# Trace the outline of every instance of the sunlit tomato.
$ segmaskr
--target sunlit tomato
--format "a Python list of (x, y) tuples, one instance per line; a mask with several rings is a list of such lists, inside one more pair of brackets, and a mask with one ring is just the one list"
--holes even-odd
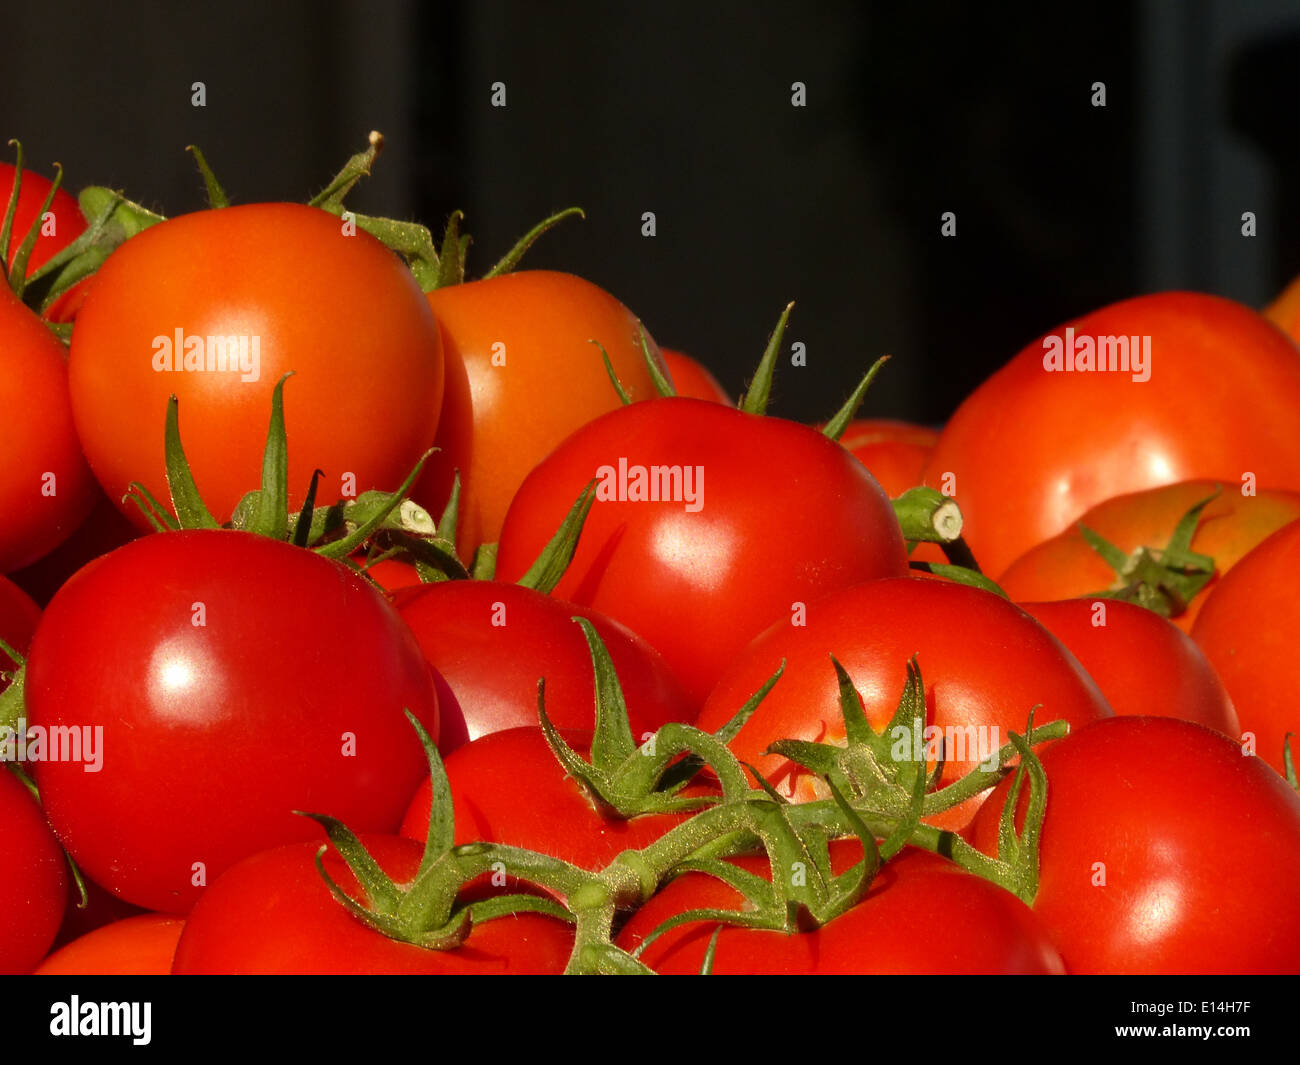
[[(573, 932), (564, 922), (531, 913), (475, 924), (463, 948), (439, 952), (392, 940), (364, 925), (332, 897), (313, 860), (321, 845), (313, 842), (286, 846), (250, 857), (224, 874), (194, 907), (177, 947), (173, 972), (188, 974), (494, 974), (499, 973), (552, 974), (562, 972), (573, 945)], [(399, 883), (413, 881), (420, 863), (423, 845), (402, 837), (361, 837), (380, 867)], [(322, 858), (328, 875), (353, 898), (360, 898), (360, 887), (338, 854), (331, 848)]]
[(681, 352), (663, 348), (661, 352), (677, 396), (709, 400), (727, 405), (734, 405), (735, 401), (702, 363)]
[[(1300, 973), (1300, 797), (1260, 759), (1243, 755), (1240, 745), (1202, 726), (1170, 718), (1119, 717), (1089, 725), (1041, 753), (1048, 780), (1048, 797), (1041, 838), (1039, 887), (1033, 904), (1071, 972), (1111, 974)], [(984, 853), (995, 854), (999, 819), (1011, 784), (1002, 783), (974, 821), (972, 839)]]
[[(795, 739), (843, 745), (845, 738), (833, 655), (852, 678), (871, 726), (880, 731), (893, 716), (905, 686), (908, 660), (916, 654), (926, 691), (927, 721), (935, 746), (942, 740), (947, 754), (941, 780), (948, 784), (993, 758), (1012, 730), (1023, 734), (1030, 710), (1037, 706), (1036, 725), (1063, 718), (1075, 727), (1112, 714), (1100, 691), (1069, 652), (1049, 632), (1013, 604), (993, 594), (964, 585), (913, 578), (865, 582), (808, 604), (805, 617), (778, 622), (747, 646), (711, 693), (695, 724), (714, 732), (741, 707), (786, 660), (785, 672), (729, 746), (738, 758), (757, 767), (783, 794), (802, 801), (829, 796), (821, 779), (780, 755), (762, 753), (776, 739)], [(928, 820), (942, 827), (958, 830), (972, 818), (986, 792)], [(931, 753), (912, 741), (907, 749), (916, 757)]]
[(883, 419), (865, 419), (851, 422), (840, 439), (841, 444), (865, 465), (891, 498), (896, 498), (908, 489), (921, 484), (922, 471), (929, 455), (938, 439), (938, 432), (927, 427), (906, 422)]
[[(70, 357), (72, 403), (79, 434), (97, 478), (115, 503), (136, 480), (165, 501), (163, 424), (169, 395), (178, 396), (181, 435), (197, 484), (217, 521), (226, 521), (243, 495), (259, 483), (273, 388), (284, 373), (295, 372), (283, 395), (289, 452), (289, 508), (299, 510), (315, 469), (324, 471), (317, 501), (399, 486), (434, 439), (441, 402), (443, 371), (440, 337), (426, 300), (405, 264), (364, 230), (349, 235), (340, 219), (322, 210), (291, 204), (258, 204), (197, 212), (154, 225), (123, 244), (102, 267), (77, 321)], [(135, 506), (124, 504), (128, 518), (141, 522)]]
[(132, 917), (103, 926), (67, 944), (49, 956), (36, 970), (36, 975), (74, 976), (79, 975), (165, 975), (170, 973), (176, 946), (184, 926), (184, 919), (175, 916), (151, 913)]
[(701, 701), (729, 663), (755, 634), (802, 603), (849, 584), (906, 573), (906, 557), (899, 526), (887, 497), (863, 466), (839, 445), (812, 428), (695, 399), (667, 398), (629, 405), (595, 420), (568, 438), (529, 475), (512, 504), (501, 535), (497, 574), (514, 581), (529, 567), (586, 484), (598, 478), (594, 502), (573, 559), (554, 594), (598, 610), (627, 625), (658, 649), (693, 700)]
[(0, 834), (0, 974), (29, 973), (43, 958), (53, 942), (63, 915), (68, 881), (66, 860), (39, 806), (27, 788), (9, 768), (0, 763), (0, 822), (5, 828)]
[[(1248, 471), (1262, 488), (1300, 489), (1300, 452), (1293, 446), (1295, 413), (1300, 407), (1300, 352), (1278, 328), (1247, 307), (1215, 296), (1178, 292), (1135, 297), (1097, 310), (1033, 342), (964, 401), (945, 428), (925, 470), (925, 483), (943, 490), (946, 478), (967, 520), (965, 536), (980, 563), (990, 573), (1002, 572), (1018, 555), (1063, 530), (1089, 508), (1118, 494), (1199, 478), (1214, 478), (1238, 485)], [(1052, 355), (1090, 351), (1100, 344), (1107, 367), (1128, 349), (1128, 370), (1055, 370)], [(1132, 361), (1138, 350), (1150, 355)]]
[[(717, 974), (899, 974), (1063, 974), (1061, 959), (1034, 913), (1015, 896), (937, 856), (908, 849), (882, 867), (864, 900), (818, 930), (792, 934), (723, 926), (717, 942), (712, 971)], [(689, 871), (672, 881), (633, 915), (618, 937), (618, 945), (632, 951), (659, 924), (680, 912), (702, 908), (740, 910), (743, 898), (720, 879)], [(660, 974), (698, 974), (717, 922), (694, 922), (672, 929), (653, 942), (639, 958)], [(838, 874), (861, 858), (861, 845), (854, 839), (831, 843), (832, 869)], [(772, 878), (767, 857), (739, 857), (732, 861), (748, 872)]]
[[(1294, 522), (1267, 538), (1236, 565), (1207, 599), (1191, 634), (1223, 681), (1237, 709), (1243, 734), (1253, 735), (1258, 756), (1281, 771), (1286, 733), (1300, 733), (1300, 707), (1296, 697), (1300, 687), (1300, 661), (1296, 649), (1300, 634), (1300, 600), (1296, 596), (1294, 576), (1300, 563), (1300, 522)], [(1296, 756), (1300, 759), (1300, 742), (1293, 741)]]
[(1175, 717), (1205, 725), (1235, 739), (1240, 734), (1237, 716), (1225, 687), (1196, 643), (1186, 634), (1152, 611), (1128, 602), (1090, 599), (1074, 599), (1040, 603), (1018, 604), (1058, 638), (1073, 653), (1095, 681), (1117, 715)]
[[(520, 271), (491, 279), (446, 287), (427, 294), (441, 330), (447, 367), (446, 394), (435, 454), (413, 498), (439, 514), (449, 493), (455, 469), (463, 478), (457, 541), (463, 557), (470, 557), (477, 545), (496, 541), (511, 499), (530, 470), (576, 428), (621, 404), (592, 338), (602, 343), (621, 382), (633, 400), (657, 395), (639, 345), (639, 323), (633, 314), (610, 294), (579, 277), (548, 271)], [(653, 358), (660, 358), (653, 339), (647, 339)]]

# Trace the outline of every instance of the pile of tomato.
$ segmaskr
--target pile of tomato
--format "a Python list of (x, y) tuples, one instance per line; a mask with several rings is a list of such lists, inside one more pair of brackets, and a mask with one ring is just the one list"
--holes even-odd
[(101, 186), (75, 197), (22, 163), (0, 167), (0, 439), (0, 973), (1300, 973), (1300, 795), (1290, 749), (1300, 677), (1300, 317), (1287, 296), (1263, 313), (1209, 294), (1142, 295), (1090, 312), (1031, 342), (965, 400), (942, 429), (855, 417), (870, 379), (821, 427), (766, 413), (774, 373), (792, 373), (783, 313), (742, 396), (729, 395), (700, 363), (659, 346), (631, 310), (588, 279), (518, 266), (543, 224), (479, 279), (469, 281), (458, 213), (439, 240), (418, 224), (357, 215), (344, 200), (383, 146), (376, 136), (311, 203), (231, 205), (200, 155), (210, 207), (166, 219)]

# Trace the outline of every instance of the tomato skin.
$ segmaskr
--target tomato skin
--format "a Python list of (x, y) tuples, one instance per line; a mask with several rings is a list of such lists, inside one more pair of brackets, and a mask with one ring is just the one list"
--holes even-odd
[(1159, 487), (1108, 499), (1080, 516), (1075, 525), (1024, 553), (997, 580), (1013, 601), (1041, 601), (1069, 599), (1107, 590), (1116, 582), (1116, 574), (1089, 545), (1076, 525), (1083, 524), (1129, 554), (1141, 547), (1165, 548), (1178, 522), (1189, 509), (1222, 487), (1226, 490), (1205, 507), (1190, 548), (1215, 559), (1215, 575), (1181, 612), (1169, 620), (1187, 633), (1216, 582), (1244, 556), (1276, 530), (1300, 518), (1300, 492), (1263, 489), (1253, 496), (1244, 496), (1231, 485), (1201, 480)]
[[(55, 193), (48, 210), (53, 217), (42, 221), (27, 263), (28, 275), (40, 268), (53, 256), (75, 240), (85, 231), (86, 225), (76, 199), (61, 186)], [(11, 267), (20, 245), (38, 217), (52, 183), (39, 173), (24, 168), (19, 196), (12, 224), (10, 247), (6, 268)], [(13, 164), (0, 162), (0, 218), (4, 214), (10, 202), (16, 169)], [(45, 231), (52, 226), (54, 232)]]
[(55, 951), (36, 970), (34, 974), (64, 976), (93, 975), (125, 976), (130, 975), (170, 975), (175, 949), (185, 923), (183, 919), (175, 916), (149, 913), (126, 918), (98, 928)]
[[(1170, 718), (1118, 717), (1082, 728), (1041, 753), (1050, 788), (1041, 839), (1040, 885), (1033, 905), (1072, 973), (1111, 974), (1300, 973), (1300, 797), (1260, 759), (1243, 755), (1239, 745), (1202, 726)], [(995, 852), (998, 820), (1011, 784), (1001, 783), (972, 825), (971, 841), (988, 855)], [(1105, 885), (1098, 885), (1099, 862), (1104, 867)]]
[(120, 897), (149, 909), (184, 914), (201, 893), (193, 863), (202, 863), (207, 884), (240, 857), (277, 844), (312, 837), (318, 828), (293, 810), (329, 811), (363, 831), (394, 831), (426, 768), (420, 746), (402, 710), (408, 707), (436, 738), (438, 714), (433, 675), (408, 630), (380, 593), (339, 563), (270, 539), (242, 532), (194, 531), (146, 536), (92, 563), (70, 580), (48, 606), (31, 645), (26, 690), (28, 721), (34, 726), (102, 727), (99, 771), (70, 760), (32, 763), (48, 816), (64, 844), (89, 876)]
[[(289, 845), (249, 857), (220, 878), (193, 909), (176, 950), (173, 972), (180, 974), (380, 975), (385, 974), (555, 974), (563, 971), (573, 943), (573, 932), (561, 921), (535, 914), (522, 914), (476, 925), (463, 948), (453, 951), (434, 951), (389, 939), (365, 926), (332, 898), (313, 861), (320, 844), (311, 842)], [(381, 867), (399, 884), (415, 878), (423, 850), (421, 844), (400, 837), (362, 837), (362, 841)], [(332, 880), (355, 899), (360, 887), (332, 847), (321, 859)]]
[[(1300, 408), (1300, 363), (1295, 344), (1271, 323), (1247, 307), (1218, 297), (1184, 291), (1141, 296), (1104, 307), (1068, 324), (1077, 336), (1151, 336), (1150, 380), (1135, 381), (1124, 372), (1050, 372), (1044, 368), (1044, 340), (1035, 340), (962, 403), (944, 430), (926, 468), (925, 483), (942, 489), (945, 474), (955, 475), (954, 494), (966, 518), (965, 537), (986, 572), (1000, 573), (1029, 548), (1059, 533), (1087, 509), (1114, 495), (1197, 478), (1217, 478), (1236, 485), (1248, 470), (1263, 488), (1300, 489), (1300, 456), (1292, 446), (1295, 410)], [(1050, 333), (1064, 343), (1064, 326)]]
[(886, 419), (864, 419), (850, 422), (839, 442), (868, 468), (891, 499), (922, 483), (922, 470), (940, 435), (937, 431), (915, 423)]
[(602, 500), (600, 486), (572, 562), (553, 594), (598, 610), (629, 626), (662, 654), (692, 700), (702, 701), (726, 666), (754, 635), (798, 604), (859, 581), (904, 574), (908, 570), (901, 532), (887, 497), (867, 471), (845, 449), (809, 427), (693, 399), (665, 398), (623, 407), (590, 423), (568, 438), (528, 476), (510, 508), (499, 545), (497, 578), (516, 580), (532, 562), (575, 499), (603, 466), (611, 473), (604, 480), (614, 494), (617, 468), (666, 466), (699, 471), (696, 500), (677, 502)]
[[(254, 204), (186, 214), (153, 226), (127, 241), (103, 265), (78, 317), (70, 358), (71, 404), (90, 465), (110, 498), (118, 502), (134, 480), (165, 501), (163, 426), (169, 395), (178, 395), (181, 436), (199, 489), (217, 521), (226, 522), (244, 493), (258, 485), (273, 390), (283, 373), (295, 373), (284, 392), (291, 511), (299, 510), (315, 469), (324, 471), (317, 501), (332, 502), (344, 494), (397, 488), (433, 442), (441, 403), (443, 369), (440, 337), (426, 300), (404, 263), (363, 230), (346, 236), (339, 219), (322, 210), (293, 204)], [(239, 372), (155, 370), (159, 337), (174, 344), (178, 329), (188, 345), (192, 337), (245, 336), (259, 340), (259, 364), (246, 382)], [(145, 527), (133, 504), (119, 504), (130, 519)]]
[(624, 626), (589, 609), (573, 605), (517, 585), (483, 581), (448, 581), (398, 591), (393, 600), (430, 664), (453, 692), (454, 703), (442, 715), (447, 730), (439, 749), (445, 753), (466, 742), (499, 730), (538, 724), (538, 678), (546, 678), (546, 715), (559, 728), (594, 729), (595, 685), (591, 655), (581, 628), (571, 619), (576, 615), (590, 620), (610, 654), (624, 694), (634, 735), (639, 739), (668, 721), (692, 722), (698, 707), (687, 700), (659, 653)]
[[(639, 345), (639, 320), (613, 296), (582, 278), (552, 271), (521, 271), (430, 291), (426, 296), (440, 327), (447, 368), (446, 392), (436, 445), (442, 449), (432, 457), (412, 497), (437, 515), (447, 500), (456, 469), (462, 479), (457, 544), (462, 557), (469, 558), (478, 545), (497, 541), (510, 502), (526, 475), (562, 440), (587, 422), (622, 405), (592, 339), (602, 343), (617, 375), (633, 401), (657, 395)], [(663, 363), (653, 339), (646, 339), (653, 358)]]
[(0, 409), (3, 413), (4, 464), (0, 478), (0, 510), (6, 517), (0, 528), (0, 573), (9, 573), (37, 560), (70, 536), (88, 513), (94, 501), (94, 482), (76, 433), (69, 396), (67, 359), (62, 345), (34, 313), (24, 306), (7, 286), (0, 283)]
[(734, 407), (735, 401), (705, 365), (684, 353), (664, 348), (660, 348), (662, 356), (677, 396), (707, 400)]
[[(735, 756), (757, 767), (782, 794), (800, 801), (824, 797), (821, 780), (782, 756), (762, 753), (774, 741), (785, 738), (844, 744), (837, 678), (830, 657), (834, 655), (853, 679), (872, 727), (880, 731), (893, 716), (905, 684), (907, 661), (917, 654), (926, 693), (927, 725), (943, 729), (972, 727), (992, 751), (1009, 742), (1008, 731), (1024, 732), (1030, 709), (1041, 703), (1034, 720), (1040, 725), (1062, 718), (1076, 727), (1113, 713), (1091, 678), (1056, 639), (1023, 611), (992, 593), (962, 585), (912, 577), (866, 582), (808, 604), (805, 625), (778, 622), (747, 646), (711, 693), (695, 724), (705, 731), (715, 731), (739, 709), (786, 660), (786, 671), (729, 745)], [(987, 791), (927, 821), (954, 831), (969, 823)], [(968, 749), (966, 758), (948, 757), (941, 779), (946, 785), (978, 766), (984, 755)]]
[[(1283, 751), (1287, 732), (1300, 733), (1300, 712), (1295, 699), (1300, 678), (1295, 649), (1300, 627), (1300, 608), (1294, 593), (1294, 575), (1300, 563), (1300, 522), (1293, 522), (1266, 538), (1225, 576), (1205, 602), (1191, 634), (1221, 678), (1236, 707), (1243, 735), (1254, 734), (1256, 754), (1280, 772), (1284, 772)], [(1293, 739), (1293, 752), (1300, 758), (1300, 743)]]
[[(928, 852), (907, 849), (883, 867), (865, 900), (818, 930), (796, 934), (724, 927), (719, 937), (712, 971), (716, 974), (856, 974), (897, 975), (1020, 974), (1063, 975), (1061, 959), (1032, 911), (1010, 893)], [(673, 914), (697, 908), (739, 909), (742, 897), (719, 879), (690, 871), (672, 881), (633, 916), (618, 937), (618, 945), (632, 951), (648, 933)], [(661, 974), (699, 974), (707, 946), (718, 924), (697, 921), (668, 931), (645, 949), (640, 959)], [(831, 843), (832, 868), (839, 873), (861, 858), (861, 844), (847, 839)], [(738, 866), (771, 879), (770, 864), (765, 856), (732, 859)]]
[(38, 804), (22, 782), (5, 765), (0, 765), (0, 819), (5, 829), (0, 835), (0, 975), (30, 973), (48, 951), (56, 936), (63, 914), (68, 887), (67, 865), (62, 851)]
[[(7, 578), (0, 576), (0, 639), (20, 654), (25, 654), (41, 615), (40, 607), (19, 587)], [(17, 668), (18, 663), (9, 657), (4, 651), (0, 649), (0, 672), (9, 672)], [(0, 679), (0, 692), (8, 686), (8, 682)]]
[[(1224, 684), (1196, 643), (1186, 634), (1152, 611), (1124, 601), (1082, 599), (1017, 604), (1058, 638), (1072, 652), (1099, 687), (1117, 716), (1169, 716), (1201, 724), (1235, 740), (1241, 734), (1237, 715)], [(1094, 624), (1099, 608), (1104, 609), (1104, 625)]]

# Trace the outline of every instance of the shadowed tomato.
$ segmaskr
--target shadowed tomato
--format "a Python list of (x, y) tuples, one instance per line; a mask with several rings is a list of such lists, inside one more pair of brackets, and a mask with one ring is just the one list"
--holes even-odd
[[(0, 639), (21, 655), (26, 653), (41, 614), (40, 608), (22, 589), (4, 577), (0, 575)], [(18, 664), (0, 649), (0, 673), (13, 671)], [(8, 682), (0, 677), (0, 691), (8, 686)]]
[(53, 550), (35, 562), (11, 574), (13, 581), (39, 603), (47, 603), (70, 577), (89, 562), (140, 536), (142, 532), (122, 514), (95, 484), (91, 490), (95, 500), (87, 517), (68, 538)]
[(38, 804), (26, 787), (9, 768), (0, 764), (0, 823), (5, 827), (0, 836), (0, 974), (29, 974), (46, 954), (54, 940), (63, 916), (68, 884), (66, 859)]
[[(1042, 752), (1049, 790), (1041, 838), (1039, 887), (1033, 905), (1071, 973), (1117, 974), (1300, 973), (1300, 797), (1260, 759), (1244, 756), (1238, 744), (1202, 726), (1170, 718), (1119, 717), (1089, 725)], [(1009, 779), (997, 788), (972, 825), (972, 840), (984, 853), (995, 854), (999, 819), (1011, 784)], [(1019, 822), (1023, 823), (1026, 795), (1022, 799)]]
[[(61, 186), (55, 193), (47, 211), (40, 219), (36, 238), (27, 263), (27, 274), (33, 273), (85, 231), (86, 224), (75, 198)], [(7, 267), (11, 267), (21, 244), (38, 217), (52, 183), (40, 174), (24, 167), (15, 213), (13, 218)], [(16, 169), (11, 163), (0, 163), (0, 218), (10, 202)], [(84, 281), (56, 301), (55, 307), (65, 306), (70, 297), (84, 287)], [(56, 320), (68, 320), (61, 316), (51, 315)]]
[[(773, 741), (788, 738), (843, 745), (845, 736), (832, 654), (847, 671), (861, 697), (868, 721), (878, 731), (892, 719), (905, 686), (908, 660), (916, 654), (925, 687), (928, 725), (939, 730), (948, 750), (941, 781), (948, 784), (993, 757), (1012, 731), (1023, 733), (1032, 708), (1038, 725), (1064, 718), (1073, 728), (1112, 714), (1093, 681), (1056, 638), (1016, 606), (995, 595), (965, 585), (913, 578), (866, 582), (810, 603), (801, 624), (779, 621), (745, 648), (709, 696), (695, 724), (708, 732), (720, 728), (786, 660), (786, 671), (729, 745), (736, 757), (757, 767), (781, 793), (800, 801), (829, 797), (820, 778), (780, 755), (762, 753)], [(928, 820), (944, 828), (959, 829), (973, 817), (986, 792)]]
[[(1086, 510), (1115, 495), (1198, 478), (1213, 478), (1236, 484), (1250, 471), (1261, 488), (1300, 489), (1300, 452), (1293, 446), (1295, 413), (1300, 407), (1300, 354), (1288, 337), (1256, 312), (1232, 301), (1209, 295), (1177, 292), (1136, 297), (1099, 309), (1033, 342), (964, 401), (949, 421), (925, 469), (925, 483), (942, 490), (946, 480), (966, 517), (965, 537), (986, 572), (999, 573), (1029, 548), (1059, 533)], [(1129, 370), (1056, 369), (1054, 357), (1099, 350), (1104, 363)]]
[(79, 975), (165, 975), (170, 973), (176, 947), (185, 923), (182, 918), (159, 914), (143, 914), (105, 925), (71, 942), (49, 956), (36, 971), (36, 975), (74, 976)]
[(922, 471), (929, 455), (938, 439), (938, 432), (927, 427), (906, 422), (883, 419), (870, 419), (851, 422), (840, 439), (841, 444), (867, 467), (892, 500), (911, 488), (921, 484)]
[(597, 478), (595, 499), (571, 564), (554, 594), (598, 610), (626, 624), (660, 651), (692, 700), (701, 701), (733, 658), (755, 634), (802, 603), (846, 585), (907, 572), (900, 528), (887, 497), (863, 466), (840, 446), (812, 428), (695, 399), (666, 398), (625, 406), (590, 423), (568, 438), (527, 477), (508, 513), (498, 553), (498, 578), (515, 581), (530, 566), (585, 485)]
[(735, 406), (735, 401), (703, 364), (683, 353), (668, 349), (660, 349), (677, 396), (709, 400), (730, 406)]

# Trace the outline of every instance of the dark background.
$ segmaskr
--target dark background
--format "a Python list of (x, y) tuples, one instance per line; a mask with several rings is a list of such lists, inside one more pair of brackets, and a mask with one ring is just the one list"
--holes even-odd
[[(170, 215), (203, 206), (202, 184), (183, 147), (197, 141), (235, 201), (307, 198), (378, 128), (388, 141), (373, 178), (349, 200), (358, 210), (420, 220), (438, 232), (452, 208), (467, 211), (472, 274), (486, 270), (532, 222), (573, 203), (588, 212), (532, 249), (525, 265), (572, 270), (604, 286), (639, 314), (659, 341), (701, 357), (733, 391), (747, 378), (784, 303), (797, 301), (787, 340), (806, 344), (808, 367), (780, 370), (773, 411), (806, 420), (829, 414), (879, 353), (896, 356), (868, 399), (866, 413), (940, 422), (977, 382), (1043, 330), (1093, 307), (1140, 292), (1182, 287), (1215, 292), (1261, 307), (1300, 266), (1300, 142), (1293, 129), (1300, 77), (1300, 3), (1277, 0), (1149, 0), (1145, 3), (1029, 7), (957, 3), (659, 4), (268, 1), (197, 8), (160, 2), (8, 5), (0, 42), (0, 133), (23, 139), (30, 165), (48, 174), (55, 159), (65, 164), (69, 188), (106, 183)], [(957, 213), (957, 237), (940, 236), (942, 212)], [(1256, 212), (1258, 236), (1242, 237), (1242, 211)], [(642, 212), (656, 212), (658, 235), (641, 237)], [(807, 107), (790, 105), (794, 81), (806, 83)], [(505, 83), (507, 107), (491, 107), (491, 85)], [(193, 82), (206, 83), (206, 107), (191, 106)], [(1106, 107), (1092, 107), (1093, 82), (1105, 82)]]

